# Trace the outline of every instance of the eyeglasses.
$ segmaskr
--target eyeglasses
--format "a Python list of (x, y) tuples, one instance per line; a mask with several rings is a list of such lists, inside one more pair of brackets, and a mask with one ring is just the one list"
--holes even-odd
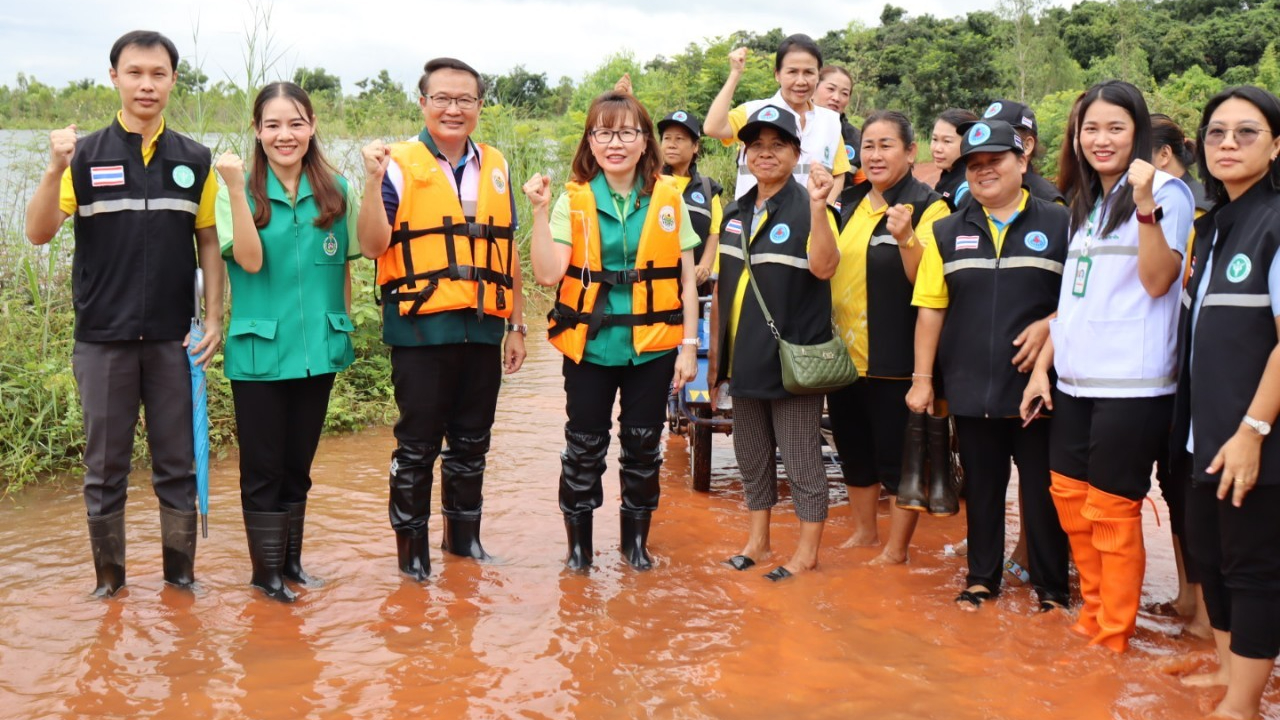
[(480, 103), (480, 99), (476, 97), (472, 96), (453, 97), (440, 94), (434, 94), (425, 96), (432, 106), (439, 109), (446, 109), (451, 105), (456, 104), (459, 110), (474, 110)]
[(1217, 126), (1204, 129), (1204, 145), (1212, 147), (1216, 147), (1222, 144), (1230, 133), (1233, 137), (1238, 147), (1247, 147), (1253, 144), (1259, 137), (1261, 133), (1270, 132), (1266, 129), (1246, 125), (1231, 129)]
[(644, 132), (638, 128), (622, 128), (617, 130), (607, 129), (594, 129), (587, 134), (598, 144), (607, 144), (613, 141), (615, 137), (623, 143), (628, 144), (636, 141)]

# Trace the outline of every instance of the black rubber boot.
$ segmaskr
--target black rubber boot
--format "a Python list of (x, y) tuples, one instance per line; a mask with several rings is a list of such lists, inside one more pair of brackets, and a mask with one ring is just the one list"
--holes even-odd
[(191, 589), (195, 586), (194, 569), (194, 559), (197, 542), (197, 514), (194, 510), (186, 512), (162, 506), (160, 508), (160, 519), (163, 559), (163, 576), (166, 583), (182, 589)]
[(243, 511), (252, 569), (251, 585), (265, 593), (269, 598), (286, 603), (295, 601), (297, 595), (284, 584), (283, 574), (288, 534), (289, 516), (287, 512), (255, 512)]
[(125, 585), (125, 552), (126, 548), (124, 518), (124, 509), (106, 515), (88, 517), (89, 534), (97, 580), (97, 586), (92, 594), (100, 598), (110, 598)]
[(607, 433), (579, 432), (565, 428), (566, 446), (561, 455), (562, 465), (559, 487), (559, 501), (562, 512), (566, 515), (576, 515), (592, 512), (603, 504), (602, 478), (607, 466), (605, 461), (610, 439)]
[(486, 458), (490, 445), (490, 433), (486, 433), (473, 437), (450, 437), (441, 457), (441, 510), (444, 520), (443, 549), (451, 554), (482, 560), (492, 559), (480, 543), (480, 523), (483, 500), (482, 492)]
[(409, 532), (396, 532), (398, 560), (400, 571), (411, 579), (417, 582), (423, 582), (430, 576), (430, 561), (427, 535), (425, 529), (421, 533)]
[(316, 588), (324, 585), (324, 581), (306, 572), (301, 565), (300, 558), (303, 544), (306, 510), (306, 500), (296, 503), (285, 503), (284, 506), (289, 518), (288, 527), (287, 544), (283, 574), (285, 579), (302, 585), (309, 588)]
[(638, 570), (649, 570), (652, 566), (646, 545), (652, 514), (657, 508), (660, 495), (660, 481), (661, 457), (660, 444), (662, 427), (641, 428), (623, 427), (619, 434), (621, 446), (620, 462), (621, 494), (621, 551), (631, 565)]
[(901, 474), (896, 502), (898, 508), (919, 511), (927, 510), (925, 471), (926, 445), (926, 414), (910, 412), (904, 435)]
[(652, 517), (633, 517), (624, 513), (620, 515), (621, 529), (621, 552), (633, 568), (639, 571), (646, 571), (652, 568), (652, 562), (646, 547)]
[(930, 515), (944, 517), (957, 514), (959, 510), (959, 502), (956, 486), (952, 483), (950, 441), (950, 425), (948, 417), (935, 417), (931, 415), (927, 419), (927, 440), (929, 464), (928, 511)]
[(565, 563), (569, 569), (581, 572), (587, 571), (593, 563), (593, 516), (590, 512), (574, 516), (566, 515), (564, 519), (569, 551)]

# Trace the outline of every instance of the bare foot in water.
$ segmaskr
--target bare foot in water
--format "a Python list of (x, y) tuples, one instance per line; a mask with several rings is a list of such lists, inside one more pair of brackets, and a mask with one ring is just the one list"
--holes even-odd
[(908, 560), (907, 554), (903, 552), (892, 551), (887, 547), (878, 555), (867, 563), (874, 566), (896, 565), (905, 564)]
[(1205, 640), (1213, 640), (1213, 629), (1206, 623), (1200, 622), (1193, 620), (1184, 626), (1182, 630), (1182, 634)]
[(1229, 675), (1221, 667), (1212, 672), (1193, 674), (1185, 676), (1180, 679), (1181, 684), (1188, 687), (1216, 687), (1220, 686), (1224, 687), (1228, 685)]
[(850, 538), (840, 545), (840, 549), (846, 549), (864, 547), (875, 547), (879, 545), (878, 534), (874, 533), (867, 534), (855, 532)]

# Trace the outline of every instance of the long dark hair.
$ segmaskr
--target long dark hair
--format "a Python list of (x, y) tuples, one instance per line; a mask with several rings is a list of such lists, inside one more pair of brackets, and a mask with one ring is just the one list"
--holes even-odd
[[(340, 189), (336, 180), (337, 172), (323, 156), (317, 133), (312, 135), (307, 150), (302, 159), (302, 170), (309, 182), (314, 200), (319, 210), (314, 226), (329, 230), (335, 221), (347, 212), (345, 195)], [(310, 125), (315, 119), (312, 103), (306, 91), (293, 82), (275, 82), (267, 85), (258, 93), (253, 105), (253, 122), (256, 129), (261, 129), (265, 105), (271, 100), (281, 98), (292, 101)], [(248, 189), (254, 202), (254, 223), (259, 228), (265, 227), (270, 221), (271, 207), (266, 188), (269, 161), (261, 142), (255, 142), (253, 160), (249, 177)]]
[(584, 130), (571, 165), (572, 180), (579, 183), (588, 183), (601, 170), (591, 150), (590, 131), (602, 127), (611, 127), (631, 115), (641, 130), (645, 145), (645, 149), (637, 164), (635, 172), (641, 194), (651, 194), (659, 171), (662, 167), (653, 122), (645, 107), (631, 95), (610, 91), (595, 98), (588, 109)]
[(1074, 101), (1068, 115), (1068, 119), (1059, 152), (1058, 161), (1058, 173), (1056, 177), (1056, 186), (1063, 196), (1069, 198), (1073, 196), (1078, 170), (1075, 162), (1077, 129), (1080, 105), (1086, 93), (1081, 92)]
[[(1200, 141), (1196, 151), (1196, 160), (1207, 198), (1220, 205), (1225, 204), (1230, 200), (1225, 187), (1209, 170), (1203, 142), (1204, 133), (1214, 113), (1224, 101), (1234, 98), (1244, 100), (1257, 108), (1266, 120), (1273, 138), (1280, 136), (1280, 100), (1269, 91), (1253, 86), (1228, 87), (1210, 99), (1204, 110), (1197, 134)], [(1273, 190), (1280, 192), (1280, 160), (1272, 159), (1267, 177)]]
[[(1150, 162), (1152, 154), (1150, 113), (1141, 92), (1132, 84), (1117, 80), (1110, 80), (1093, 85), (1081, 99), (1074, 127), (1076, 139), (1089, 107), (1099, 100), (1122, 108), (1130, 116), (1134, 126), (1134, 136), (1128, 163), (1138, 159)], [(1102, 192), (1101, 179), (1097, 172), (1082, 156), (1082, 151), (1075, 149), (1062, 165), (1075, 179), (1071, 204), (1071, 229), (1073, 233), (1084, 224)], [(1098, 234), (1105, 236), (1127, 221), (1136, 210), (1132, 187), (1127, 183), (1109, 198), (1103, 199), (1103, 213), (1106, 219)]]

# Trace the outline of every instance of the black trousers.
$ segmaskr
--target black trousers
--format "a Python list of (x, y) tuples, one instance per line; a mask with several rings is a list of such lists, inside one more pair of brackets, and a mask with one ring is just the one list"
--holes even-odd
[(394, 428), (398, 446), (393, 453), (389, 513), (392, 527), (397, 531), (424, 532), (429, 516), (434, 464), (445, 441), (451, 446), (465, 447), (480, 457), (454, 458), (466, 462), (470, 470), (466, 498), (442, 498), (442, 504), (461, 508), (469, 513), (479, 513), (484, 463), (501, 383), (501, 347), (497, 345), (464, 343), (434, 346), (410, 347), (392, 346), (392, 377), (399, 416)]
[(1066, 604), (1069, 598), (1068, 579), (1068, 540), (1061, 527), (1050, 493), (1049, 444), (1050, 420), (1035, 420), (1025, 429), (1017, 418), (982, 418), (955, 416), (961, 461), (966, 477), (966, 512), (968, 527), (968, 585), (981, 585), (993, 591), (998, 591), (1002, 580), (1005, 537), (1006, 494), (1010, 478), (1011, 458), (1018, 468), (1019, 494), (1023, 517), (1023, 532), (1028, 541), (1030, 572), (1032, 583), (1041, 599)]
[(1103, 492), (1137, 501), (1143, 500), (1149, 492), (1153, 464), (1166, 455), (1172, 416), (1173, 396), (1129, 398), (1099, 398), (1073, 397), (1055, 389), (1053, 393), (1053, 414), (1050, 445), (1050, 466), (1053, 471), (1073, 479), (1084, 481)]
[(86, 438), (85, 453), (84, 497), (89, 517), (110, 514), (125, 508), (135, 431), (141, 406), (145, 413), (148, 445), (152, 456), (152, 485), (161, 505), (183, 511), (194, 510), (196, 497), (190, 368), (180, 341), (129, 341), (104, 343), (76, 341), (71, 361), (81, 400)]
[(904, 400), (911, 386), (911, 380), (863, 378), (847, 387), (826, 396), (833, 437), (837, 447), (846, 484), (855, 487), (868, 487), (881, 483), (890, 494), (897, 495), (901, 472), (905, 429), (909, 412)]
[(310, 471), (322, 431), (335, 373), (304, 378), (273, 381), (231, 381), (240, 453), (240, 484), (243, 509), (252, 512), (276, 512), (285, 510), (287, 504), (304, 502), (312, 485)]
[[(610, 416), (616, 399), (620, 402), (619, 422), (623, 447), (621, 461), (622, 511), (636, 517), (647, 516), (657, 509), (660, 493), (658, 474), (662, 460), (657, 445), (664, 422), (676, 355), (674, 351), (647, 362), (622, 366), (606, 366), (584, 361), (576, 363), (565, 357), (562, 368), (567, 412), (566, 435), (568, 446), (562, 456), (562, 472), (559, 493), (561, 510), (567, 515), (585, 515), (603, 506), (603, 480), (612, 424)], [(635, 464), (642, 461), (647, 471), (637, 473)]]
[(1203, 483), (1191, 487), (1188, 491), (1186, 525), (1187, 545), (1198, 573), (1211, 626), (1216, 630), (1231, 632), (1231, 653), (1250, 659), (1274, 659), (1280, 652), (1280, 551), (1280, 485), (1258, 485), (1246, 495), (1240, 508), (1233, 507), (1229, 498), (1221, 501), (1216, 498), (1217, 485)]

